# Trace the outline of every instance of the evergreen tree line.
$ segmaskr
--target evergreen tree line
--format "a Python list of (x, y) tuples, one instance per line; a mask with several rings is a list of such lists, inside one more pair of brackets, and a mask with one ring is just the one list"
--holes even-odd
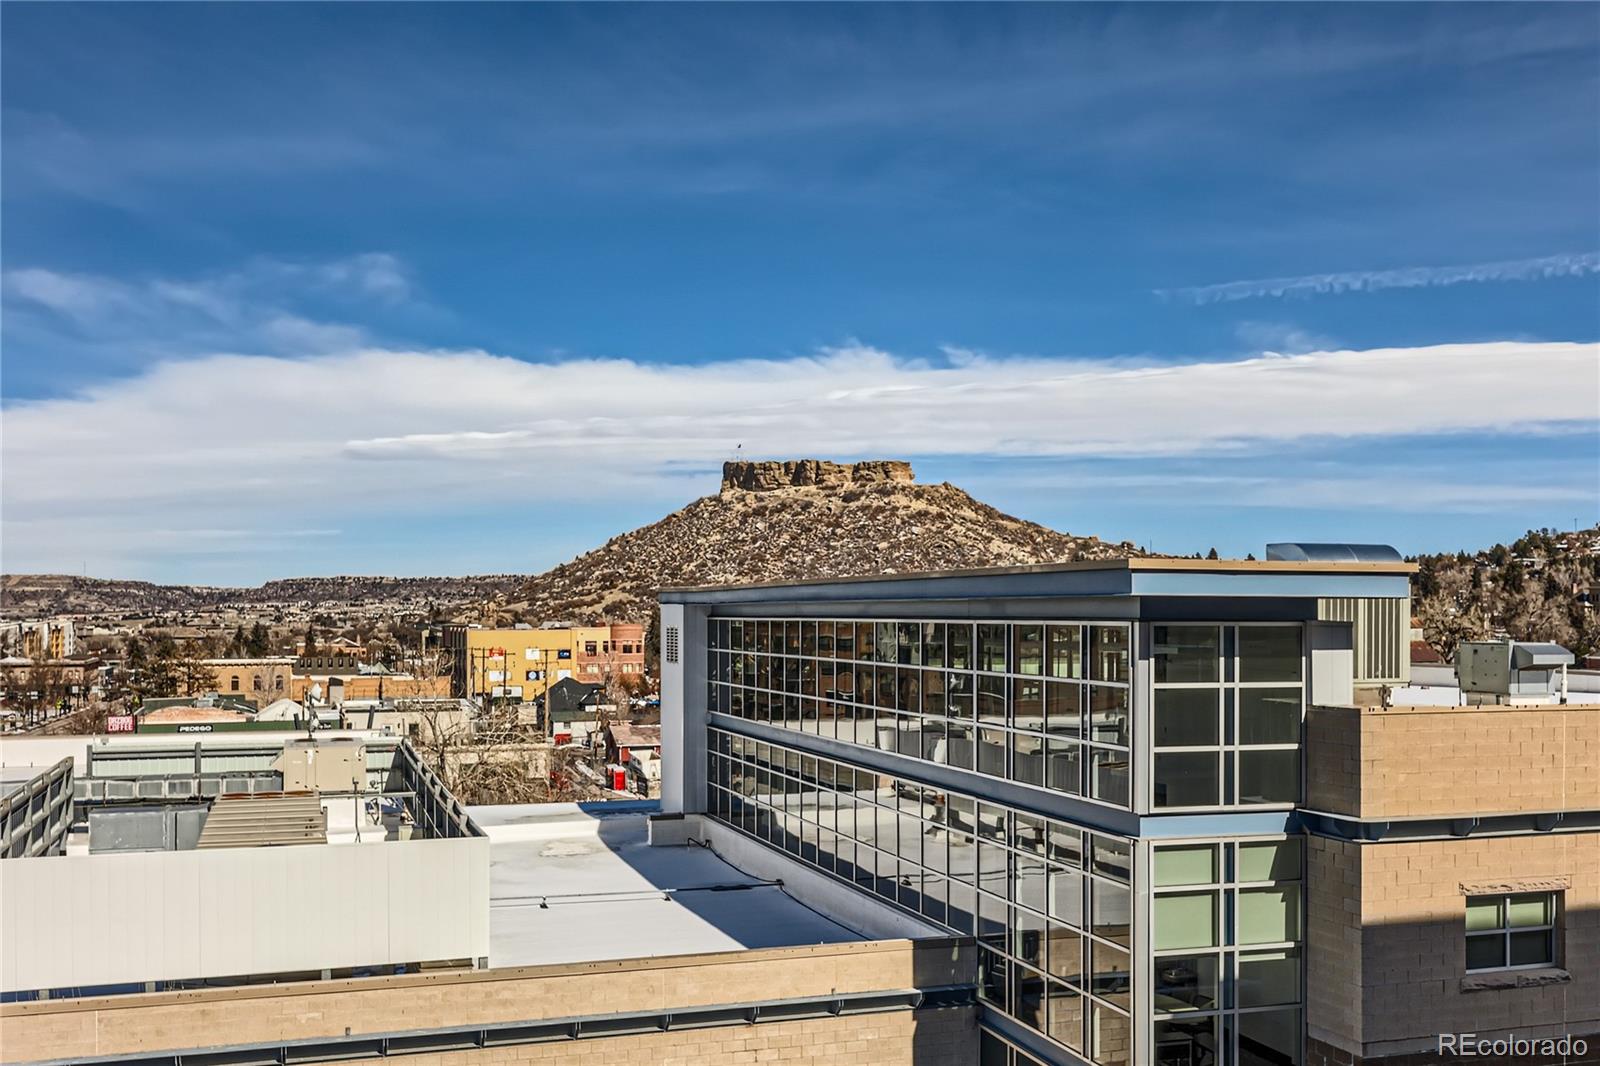
[(144, 636), (134, 632), (125, 639), (123, 668), (129, 694), (139, 699), (199, 694), (216, 689), (216, 671), (204, 661), (213, 658), (258, 658), (272, 655), (274, 650), (270, 631), (259, 621), (248, 629), (240, 625), (226, 641), (216, 637), (179, 639), (167, 632), (157, 632)]

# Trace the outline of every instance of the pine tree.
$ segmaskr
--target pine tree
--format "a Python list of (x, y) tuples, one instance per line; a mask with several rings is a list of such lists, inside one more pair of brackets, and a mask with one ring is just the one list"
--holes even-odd
[(269, 632), (261, 622), (257, 620), (251, 628), (246, 644), (247, 653), (250, 657), (259, 658), (270, 654), (271, 648), (271, 641)]
[(180, 657), (180, 651), (174, 638), (168, 633), (158, 633), (149, 640), (143, 656), (144, 665), (138, 690), (141, 696), (162, 697), (176, 695), (180, 681), (177, 664)]

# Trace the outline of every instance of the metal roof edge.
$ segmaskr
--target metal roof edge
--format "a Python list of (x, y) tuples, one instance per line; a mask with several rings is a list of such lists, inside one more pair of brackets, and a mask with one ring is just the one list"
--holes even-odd
[(770, 590), (788, 588), (820, 588), (872, 583), (887, 583), (950, 579), (1047, 575), (1080, 572), (1108, 571), (1213, 574), (1295, 574), (1308, 576), (1409, 575), (1417, 571), (1417, 564), (1384, 562), (1375, 563), (1181, 559), (1169, 558), (1127, 558), (983, 568), (867, 575), (799, 580), (675, 586), (664, 587), (657, 592), (660, 599), (704, 593)]

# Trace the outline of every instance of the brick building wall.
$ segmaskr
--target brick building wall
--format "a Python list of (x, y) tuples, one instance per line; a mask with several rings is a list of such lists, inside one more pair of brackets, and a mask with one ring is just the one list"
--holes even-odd
[(290, 696), (293, 660), (289, 658), (272, 658), (268, 659), (209, 659), (204, 662), (213, 672), (215, 692), (225, 695), (234, 695), (255, 701), (261, 705)]
[(1362, 845), (1310, 835), (1307, 840), (1306, 877), (1307, 1028), (1309, 1038), (1330, 1041), (1337, 1046), (1359, 1049), (1362, 1030), (1362, 931), (1360, 911)]
[(1307, 722), (1307, 807), (1371, 819), (1600, 809), (1600, 707), (1588, 705), (1532, 707), (1311, 708)]
[(1312, 810), (1354, 815), (1359, 812), (1361, 804), (1361, 745), (1362, 709), (1354, 707), (1311, 707), (1307, 708), (1305, 744), (1308, 755), (1306, 766), (1306, 805)]
[[(1600, 1062), (1600, 910), (1600, 833), (1593, 832), (1360, 845), (1312, 837), (1308, 870), (1307, 1031), (1318, 1052), (1310, 1062), (1400, 1062), (1393, 1056), (1426, 1055), (1435, 1063), (1438, 1033), (1516, 1034), (1527, 1038), (1584, 1034)], [(1468, 892), (1544, 890), (1557, 887), (1563, 897), (1555, 972), (1524, 973), (1518, 987), (1479, 988), (1486, 982), (1465, 976), (1465, 904)]]

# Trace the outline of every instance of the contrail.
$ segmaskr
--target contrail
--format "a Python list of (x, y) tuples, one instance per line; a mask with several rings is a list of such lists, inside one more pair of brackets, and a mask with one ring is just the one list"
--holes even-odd
[(1266, 297), (1304, 296), (1396, 288), (1437, 287), (1472, 282), (1530, 281), (1549, 278), (1581, 276), (1600, 272), (1600, 251), (1468, 265), (1320, 274), (1295, 277), (1240, 281), (1195, 287), (1154, 290), (1161, 299), (1200, 305)]

